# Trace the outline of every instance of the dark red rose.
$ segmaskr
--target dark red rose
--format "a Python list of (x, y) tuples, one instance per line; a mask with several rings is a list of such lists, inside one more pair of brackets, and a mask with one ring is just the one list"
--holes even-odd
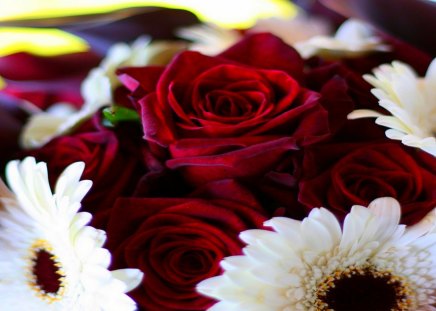
[(205, 198), (183, 198), (179, 199), (159, 198), (126, 198), (118, 199), (111, 213), (107, 228), (108, 240), (107, 246), (113, 254), (112, 268), (132, 267), (141, 269), (145, 274), (142, 284), (130, 294), (143, 310), (151, 311), (192, 310), (205, 310), (213, 304), (212, 300), (197, 293), (195, 287), (201, 280), (221, 274), (219, 263), (223, 257), (241, 254), (242, 243), (238, 238), (239, 232), (252, 228), (261, 228), (265, 218), (259, 205), (249, 193), (231, 180), (223, 180), (206, 186), (202, 191), (195, 194)]
[(330, 133), (327, 113), (322, 103), (323, 94), (311, 91), (303, 87), (303, 62), (297, 52), (277, 38), (268, 34), (256, 34), (248, 37), (216, 57), (209, 57), (196, 52), (187, 51), (180, 54), (164, 69), (153, 67), (123, 69), (119, 73), (124, 85), (131, 90), (142, 117), (145, 140), (169, 147), (171, 160), (166, 164), (173, 169), (186, 170), (185, 176), (193, 184), (199, 184), (217, 179), (246, 177), (261, 174), (269, 169), (285, 152), (309, 145), (327, 137)]
[[(393, 48), (392, 52), (372, 54), (362, 57), (337, 61), (326, 60), (314, 57), (306, 61), (305, 80), (305, 87), (322, 94), (320, 101), (328, 113), (331, 135), (327, 138), (332, 143), (348, 144), (362, 142), (389, 141), (385, 135), (385, 129), (375, 124), (373, 119), (347, 120), (347, 115), (355, 109), (372, 109), (384, 112), (378, 105), (378, 101), (371, 93), (371, 86), (361, 77), (364, 72), (368, 73), (373, 67), (385, 62), (391, 62), (396, 56), (403, 61), (414, 57), (418, 58), (412, 62), (416, 69), (420, 69), (422, 62), (427, 63), (430, 58), (424, 54), (399, 41), (394, 42), (391, 37), (389, 42)], [(307, 213), (298, 201), (298, 183), (307, 168), (303, 166), (300, 157), (303, 150), (297, 151), (290, 151), (285, 154), (263, 175), (259, 175), (247, 181), (262, 203), (264, 207), (274, 215), (279, 215), (283, 213), (287, 216), (294, 218), (303, 218)], [(178, 160), (169, 160), (169, 165)], [(199, 169), (193, 167), (188, 169), (197, 171)]]
[(83, 102), (80, 92), (80, 87), (89, 70), (97, 66), (100, 60), (93, 52), (82, 52), (57, 56), (47, 57), (32, 55), (25, 53), (17, 53), (0, 58), (0, 75), (6, 79), (7, 86), (2, 92), (30, 102), (42, 109), (45, 109), (51, 105), (58, 102), (66, 102), (74, 104), (78, 106)]
[[(323, 121), (324, 114), (317, 107), (319, 95), (302, 88), (298, 82), (302, 75), (302, 61), (296, 52), (277, 38), (266, 34), (251, 36), (219, 56), (211, 57), (188, 51), (182, 53), (169, 64), (158, 78), (155, 91), (148, 94), (139, 101), (146, 139), (164, 145), (172, 144), (182, 139), (205, 138), (234, 138), (242, 136), (250, 136), (287, 134), (292, 135), (297, 128), (314, 126), (297, 136), (301, 139), (324, 134), (323, 124), (318, 125), (315, 121)], [(121, 76), (127, 87), (132, 88), (131, 80), (136, 80), (146, 90), (155, 84), (141, 79), (156, 78), (156, 69), (152, 67), (134, 72), (124, 71)], [(310, 124), (306, 124), (302, 119), (310, 119)]]
[(303, 177), (299, 184), (299, 201), (308, 208), (319, 207), (326, 207), (342, 218), (354, 204), (366, 206), (375, 198), (387, 196), (395, 198), (402, 204), (402, 221), (409, 225), (415, 223), (436, 206), (436, 165), (427, 158), (431, 156), (416, 149), (405, 147), (396, 142), (388, 142), (384, 143), (348, 144), (332, 144), (306, 149), (302, 171)]
[(134, 142), (133, 135), (118, 137), (118, 133), (97, 125), (101, 121), (95, 118), (82, 126), (76, 133), (56, 138), (42, 147), (28, 152), (33, 156), (35, 156), (37, 160), (47, 162), (51, 181), (54, 182), (62, 171), (71, 163), (81, 161), (85, 162), (85, 170), (81, 179), (90, 179), (94, 184), (83, 202), (83, 210), (94, 214), (103, 213), (99, 217), (109, 212), (115, 200), (119, 196), (133, 193), (136, 183), (141, 176), (147, 172), (142, 162), (146, 151)]

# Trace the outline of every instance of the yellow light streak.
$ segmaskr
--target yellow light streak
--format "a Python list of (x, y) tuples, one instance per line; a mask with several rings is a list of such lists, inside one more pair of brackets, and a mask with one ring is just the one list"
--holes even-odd
[(76, 15), (88, 13), (101, 13), (127, 7), (142, 6), (151, 6), (182, 9), (188, 10), (194, 13), (202, 20), (216, 23), (223, 26), (232, 27), (248, 27), (252, 25), (256, 19), (274, 16), (281, 17), (292, 17), (296, 12), (295, 7), (290, 1), (284, 0), (91, 0), (0, 0), (0, 20), (30, 18), (51, 17), (69, 15)]
[(86, 51), (88, 47), (85, 41), (75, 36), (56, 29), (43, 29), (21, 28), (0, 28), (0, 56), (6, 55), (22, 51), (29, 52), (33, 54), (44, 56), (51, 56), (77, 52)]
[[(296, 14), (296, 8), (290, 1), (284, 0), (91, 0), (0, 0), (0, 21), (26, 19), (42, 18), (101, 13), (108, 12), (122, 8), (140, 6), (148, 6), (181, 9), (189, 10), (198, 16), (201, 20), (215, 23), (224, 27), (241, 28), (247, 28), (253, 25), (257, 19), (274, 16), (284, 18), (290, 18)], [(0, 56), (20, 51), (25, 51), (39, 55), (48, 56), (87, 50), (87, 45), (83, 40), (59, 30), (51, 29), (7, 28), (0, 28)]]

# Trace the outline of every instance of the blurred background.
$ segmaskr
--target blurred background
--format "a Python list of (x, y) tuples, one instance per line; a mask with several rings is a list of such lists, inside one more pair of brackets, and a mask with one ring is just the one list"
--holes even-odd
[(221, 26), (235, 28), (246, 28), (252, 26), (257, 19), (275, 16), (283, 18), (290, 18), (296, 14), (296, 6), (287, 0), (156, 0), (138, 0), (134, 1), (124, 0), (20, 0), (1, 0), (0, 8), (0, 56), (22, 51), (29, 52), (39, 55), (48, 56), (72, 52), (86, 51), (88, 45), (85, 39), (108, 36), (108, 25), (115, 24), (111, 32), (110, 38), (126, 41), (132, 40), (142, 33), (146, 33), (158, 38), (165, 38), (170, 36), (174, 28), (195, 23), (198, 21), (215, 23)]
[(146, 33), (157, 39), (168, 39), (174, 34), (174, 29), (199, 22), (210, 22), (225, 27), (242, 29), (250, 27), (259, 19), (274, 17), (289, 19), (295, 16), (298, 8), (312, 15), (321, 16), (337, 26), (346, 17), (357, 17), (366, 21), (386, 32), (411, 43), (432, 54), (436, 54), (436, 46), (434, 36), (430, 32), (436, 28), (436, 0), (262, 0), (87, 0), (0, 0), (0, 56), (22, 51), (44, 56), (49, 56), (87, 50), (90, 41), (99, 49), (105, 50), (108, 44), (118, 41), (131, 41), (139, 35)]

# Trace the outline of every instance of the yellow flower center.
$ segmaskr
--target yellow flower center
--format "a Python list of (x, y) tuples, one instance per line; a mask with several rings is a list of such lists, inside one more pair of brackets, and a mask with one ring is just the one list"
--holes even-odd
[(62, 268), (62, 266), (57, 256), (53, 254), (53, 250), (51, 245), (47, 241), (39, 239), (34, 242), (30, 248), (30, 252), (28, 268), (28, 284), (36, 293), (37, 297), (41, 298), (47, 302), (52, 303), (61, 299), (65, 292), (65, 274)]
[(316, 310), (323, 311), (366, 311), (370, 310), (389, 311), (402, 311), (413, 310), (415, 293), (403, 277), (395, 276), (389, 271), (380, 271), (370, 266), (359, 267), (351, 266), (344, 269), (338, 270), (324, 278), (317, 287), (315, 304)]

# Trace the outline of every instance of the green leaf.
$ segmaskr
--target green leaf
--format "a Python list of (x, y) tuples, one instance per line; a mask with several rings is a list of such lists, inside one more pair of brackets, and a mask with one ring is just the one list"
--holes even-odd
[(104, 109), (103, 110), (103, 114), (104, 118), (103, 123), (106, 126), (111, 126), (111, 127), (115, 126), (120, 122), (140, 122), (140, 116), (135, 110), (120, 106), (114, 106), (108, 107)]

